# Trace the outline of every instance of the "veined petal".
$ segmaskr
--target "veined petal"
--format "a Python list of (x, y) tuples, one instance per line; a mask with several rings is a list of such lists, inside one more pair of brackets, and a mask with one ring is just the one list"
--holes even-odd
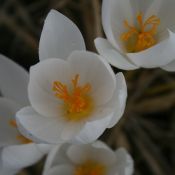
[(139, 68), (139, 67), (135, 65), (123, 55), (116, 50), (118, 49), (116, 49), (105, 39), (101, 38), (97, 38), (96, 40), (95, 38), (95, 44), (96, 48), (100, 55), (102, 55), (109, 63), (115, 67), (120, 68), (118, 69), (129, 70), (134, 70)]
[(0, 98), (0, 131), (0, 147), (8, 145), (19, 144), (20, 144), (18, 140), (16, 138), (19, 133), (15, 127), (11, 126), (10, 121), (15, 119), (15, 113), (19, 110), (21, 106), (11, 100), (4, 98)]
[(175, 58), (173, 61), (166, 65), (161, 67), (162, 69), (170, 72), (174, 72), (175, 70)]
[(145, 50), (137, 53), (129, 53), (127, 54), (128, 58), (138, 66), (142, 67), (147, 68), (161, 67), (166, 65), (172, 61), (174, 60), (175, 50), (174, 48), (175, 44), (175, 34), (170, 31), (169, 30), (169, 35), (168, 39), (165, 40), (148, 49)]
[(30, 166), (34, 164), (42, 158), (44, 154), (40, 152), (34, 143), (30, 143), (32, 144), (17, 145), (4, 147), (2, 151), (2, 160), (3, 166), (8, 168), (9, 167), (15, 169), (21, 169)]
[(15, 101), (20, 104), (25, 105), (29, 104), (27, 92), (27, 89), (29, 77), (27, 71), (26, 71), (19, 65), (12, 61), (6, 57), (2, 55), (0, 55), (0, 92), (2, 96), (6, 97)]
[(68, 59), (71, 65), (72, 75), (79, 74), (80, 76), (80, 84), (84, 84), (88, 83), (92, 86), (91, 94), (97, 106), (100, 105), (107, 103), (112, 97), (115, 89), (115, 76), (111, 68), (107, 63), (107, 62), (100, 57), (96, 54), (91, 52), (83, 51), (74, 51)]
[(72, 51), (77, 50), (85, 50), (85, 44), (82, 35), (76, 25), (69, 19), (60, 13), (55, 10), (51, 10), (46, 19), (45, 22), (41, 36), (39, 46), (39, 59), (42, 60), (50, 58), (60, 58), (65, 59), (69, 56)]
[(122, 116), (124, 112), (126, 104), (127, 94), (127, 88), (125, 79), (122, 73), (118, 73), (117, 75), (116, 73), (116, 90), (114, 94), (113, 98), (110, 103), (112, 103), (109, 105), (113, 105), (115, 110), (114, 114), (112, 118), (108, 127), (109, 128), (113, 127), (120, 119)]
[[(43, 143), (58, 144), (63, 142), (63, 140), (61, 140), (61, 133), (65, 126), (65, 125), (64, 121), (58, 118), (52, 118), (44, 117), (35, 112), (32, 107), (26, 107), (17, 112), (16, 117), (17, 115), (17, 123), (19, 128), (22, 133), (29, 138), (33, 140), (37, 139), (41, 141), (43, 141)], [(27, 136), (27, 132), (28, 132), (28, 136)]]

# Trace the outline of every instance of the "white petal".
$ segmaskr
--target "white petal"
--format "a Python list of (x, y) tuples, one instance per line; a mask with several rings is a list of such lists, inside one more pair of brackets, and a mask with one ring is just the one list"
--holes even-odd
[[(45, 143), (56, 144), (58, 144), (62, 142), (64, 140), (61, 140), (61, 136), (60, 136), (62, 131), (65, 126), (65, 123), (61, 120), (57, 118), (50, 118), (44, 117), (35, 112), (32, 107), (26, 107), (22, 109), (16, 114), (17, 116), (17, 123), (20, 130), (24, 135), (31, 139), (35, 140), (36, 138), (40, 140)], [(28, 131), (28, 136), (27, 134)]]
[[(61, 149), (63, 149), (63, 155), (66, 155), (65, 154), (65, 147), (67, 150), (67, 146), (65, 146), (65, 144), (60, 144), (53, 146), (53, 147), (49, 153), (45, 162), (44, 168), (43, 171), (44, 173), (42, 174), (47, 175), (47, 174), (46, 172), (51, 168), (54, 166), (58, 165), (57, 161), (57, 159), (59, 163), (60, 156), (61, 158), (63, 157), (59, 154)], [(60, 163), (62, 164), (66, 163), (66, 161), (64, 162), (64, 161)], [(66, 156), (63, 156), (64, 157)]]
[(134, 170), (134, 163), (132, 158), (124, 148), (119, 148), (121, 149), (117, 149), (116, 153), (117, 163), (116, 161), (117, 167), (116, 165), (117, 174), (122, 175), (132, 175)]
[(115, 89), (115, 76), (111, 68), (107, 63), (107, 62), (102, 59), (98, 55), (91, 52), (83, 51), (77, 51), (72, 53), (68, 60), (71, 64), (72, 73), (73, 75), (78, 74), (80, 75), (80, 84), (84, 84), (83, 85), (89, 82), (92, 88), (91, 92), (92, 96), (95, 101), (96, 105), (100, 105), (104, 104), (109, 101), (112, 97)]
[[(143, 0), (130, 0), (132, 10), (134, 18), (135, 21), (136, 19), (136, 17), (139, 12), (141, 12), (145, 15), (148, 10), (154, 2), (156, 0), (145, 0), (147, 1)], [(152, 13), (151, 15), (153, 15)], [(130, 22), (129, 20), (128, 22)]]
[(90, 117), (90, 118), (85, 119), (86, 122), (91, 122), (96, 120), (100, 120), (106, 117), (111, 114), (111, 116), (114, 112), (114, 107), (112, 105), (108, 105), (108, 102), (107, 104), (99, 106), (95, 106), (94, 108), (95, 108)]
[(123, 21), (126, 19), (131, 20), (129, 21), (133, 22), (132, 18), (133, 18), (132, 10), (131, 5), (129, 0), (103, 0), (102, 7), (102, 22), (105, 33), (109, 41), (119, 50), (121, 49), (120, 35), (124, 30)]
[(94, 142), (93, 141), (92, 146), (96, 148), (101, 148), (109, 150), (111, 150), (111, 148), (109, 148), (107, 144), (99, 140), (98, 140)]
[(51, 151), (47, 157), (44, 168), (44, 175), (48, 175), (47, 173), (49, 169), (51, 169), (55, 166), (66, 164), (72, 164), (72, 163), (67, 156), (67, 152), (66, 154), (68, 147), (69, 149), (70, 144), (66, 143), (63, 143), (65, 144), (55, 146)]
[(46, 117), (59, 117), (59, 115), (61, 115), (59, 111), (60, 104), (64, 102), (56, 97), (55, 98), (55, 93), (53, 90), (53, 82), (55, 81), (59, 81), (64, 84), (66, 84), (70, 83), (70, 69), (69, 65), (66, 61), (59, 59), (49, 59), (41, 62), (32, 67), (30, 71), (29, 92), (29, 97), (32, 107), (40, 114), (41, 114)]
[(0, 175), (15, 175), (21, 170), (13, 170), (9, 168), (6, 168), (0, 167)]
[(84, 122), (70, 122), (68, 123), (67, 123), (63, 130), (61, 134), (61, 138), (64, 140), (70, 141), (69, 140), (74, 137), (80, 132), (84, 125)]
[(175, 60), (166, 65), (160, 68), (162, 68), (162, 69), (170, 72), (174, 72), (175, 70)]
[[(145, 15), (145, 19), (149, 18), (151, 15), (155, 15), (159, 17), (160, 18), (158, 15), (159, 12), (163, 3), (163, 0), (154, 0), (146, 11)], [(162, 20), (161, 18), (161, 22), (162, 24)], [(168, 2), (167, 0), (166, 3), (164, 5)]]
[(76, 164), (81, 164), (86, 161), (89, 160), (93, 160), (108, 166), (114, 163), (116, 159), (115, 155), (113, 151), (108, 149), (100, 148), (93, 147), (92, 145), (73, 145), (69, 147), (67, 151), (67, 154), (71, 161), (75, 163)]
[(50, 144), (36, 144), (37, 148), (38, 146), (39, 151), (43, 153), (43, 154), (47, 154), (53, 149), (54, 145)]
[(164, 66), (174, 60), (175, 50), (175, 34), (169, 31), (169, 38), (148, 49), (145, 50), (137, 53), (128, 53), (127, 55), (131, 61), (135, 63), (136, 65), (141, 67), (148, 68), (160, 67)]
[(103, 134), (103, 133), (108, 126), (110, 121), (111, 121), (111, 117), (114, 115), (112, 114), (108, 116), (106, 116), (106, 117), (99, 120), (96, 120), (91, 122), (87, 122), (83, 129), (80, 132), (75, 138), (75, 143), (79, 143), (84, 144), (92, 142), (96, 140), (97, 140), (98, 137)]
[(51, 10), (46, 19), (45, 22), (41, 36), (40, 40), (39, 49), (39, 56), (40, 60), (42, 60), (50, 58), (60, 58), (64, 59), (68, 57), (72, 51), (77, 50), (85, 50), (85, 46), (83, 37), (76, 25), (69, 19), (60, 13), (55, 10)]
[(18, 169), (13, 169), (9, 167), (5, 167), (3, 166), (2, 157), (2, 147), (0, 150), (0, 175), (13, 175), (17, 174), (20, 170), (19, 169), (17, 170)]
[(16, 169), (22, 169), (22, 168), (30, 166), (34, 164), (38, 161), (43, 157), (43, 153), (41, 153), (38, 149), (35, 144), (23, 144), (25, 145), (8, 146), (4, 148), (3, 147), (2, 154), (2, 159), (3, 165), (4, 167), (8, 167)]
[(9, 98), (15, 101), (20, 104), (25, 105), (29, 104), (27, 92), (28, 80), (28, 73), (20, 66), (6, 57), (2, 55), (0, 55), (0, 93), (2, 93), (2, 96)]
[(74, 173), (74, 167), (69, 165), (58, 165), (60, 166), (56, 166), (52, 168), (48, 171), (47, 175), (73, 175)]
[(90, 145), (74, 145), (74, 144), (70, 146), (66, 151), (66, 153), (68, 157), (71, 161), (72, 162), (75, 164), (80, 164), (90, 159), (92, 152), (91, 154), (91, 150)]
[(119, 68), (120, 69), (127, 70), (131, 70), (138, 69), (138, 67), (132, 63), (131, 62), (131, 61), (126, 58), (127, 57), (118, 52), (117, 49), (116, 49), (105, 39), (101, 38), (97, 38), (96, 40), (95, 38), (95, 44), (96, 48), (100, 55), (102, 55), (109, 63), (115, 67)]
[(127, 94), (127, 88), (125, 79), (122, 73), (118, 73), (117, 75), (116, 73), (116, 92), (115, 90), (113, 98), (110, 103), (112, 104), (110, 105), (114, 105), (114, 107), (115, 111), (113, 116), (108, 127), (109, 128), (113, 127), (119, 120), (122, 116), (124, 112), (126, 104)]
[(167, 29), (165, 28), (169, 28), (171, 31), (175, 32), (175, 19), (173, 17), (175, 14), (174, 8), (175, 4), (175, 1), (173, 0), (165, 0), (167, 1), (161, 0), (154, 0), (152, 4), (148, 10), (146, 14), (146, 17), (150, 17), (152, 15), (157, 15), (160, 19), (161, 22), (159, 26), (159, 30), (161, 31)]
[(20, 109), (20, 105), (8, 99), (4, 98), (0, 98), (0, 131), (0, 147), (2, 146), (14, 144), (19, 144), (18, 140), (16, 138), (19, 133), (17, 130), (17, 129), (10, 125), (10, 120), (14, 120), (15, 118), (15, 113)]
[(147, 0), (148, 1), (138, 0), (103, 0), (102, 9), (102, 22), (105, 33), (110, 42), (114, 45), (113, 46), (119, 50), (120, 50), (123, 48), (123, 44), (120, 38), (121, 34), (126, 31), (126, 29), (123, 24), (126, 19), (130, 25), (133, 25), (135, 20), (136, 15), (140, 12), (143, 12), (143, 15), (151, 4), (151, 1)]

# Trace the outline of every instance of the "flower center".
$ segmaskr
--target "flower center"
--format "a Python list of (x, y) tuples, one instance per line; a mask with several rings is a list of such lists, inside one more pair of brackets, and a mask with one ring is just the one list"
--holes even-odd
[(124, 25), (128, 30), (129, 31), (122, 34), (121, 35), (121, 40), (125, 42), (127, 52), (138, 52), (147, 49), (151, 47), (157, 43), (156, 38), (157, 30), (159, 23), (160, 25), (160, 20), (157, 16), (153, 15), (148, 18), (144, 23), (143, 18), (143, 14), (141, 13), (140, 12), (137, 16), (137, 21), (138, 25), (137, 27), (129, 25), (129, 24), (125, 19), (124, 24)]
[(53, 91), (55, 92), (55, 96), (60, 99), (64, 102), (63, 109), (65, 112), (66, 119), (73, 121), (78, 121), (83, 119), (89, 116), (93, 109), (93, 101), (89, 94), (91, 90), (91, 85), (88, 83), (82, 86), (78, 85), (79, 78), (80, 78), (79, 74), (78, 74), (72, 79), (71, 84), (72, 82), (72, 88), (69, 88), (64, 84), (59, 81), (54, 81), (53, 84)]
[(105, 175), (106, 173), (106, 167), (103, 165), (95, 161), (87, 160), (89, 161), (87, 161), (81, 165), (80, 165), (75, 168), (74, 175)]
[[(16, 136), (16, 139), (19, 141), (21, 142), (19, 143), (26, 144), (32, 143), (32, 140), (29, 139), (20, 134)], [(13, 119), (9, 121), (9, 123), (12, 127), (17, 128), (17, 125), (15, 120)]]

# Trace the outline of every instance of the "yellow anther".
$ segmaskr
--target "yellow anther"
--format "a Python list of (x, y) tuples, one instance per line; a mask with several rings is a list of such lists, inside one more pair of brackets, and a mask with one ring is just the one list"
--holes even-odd
[(92, 111), (92, 100), (89, 95), (89, 94), (91, 90), (91, 85), (88, 83), (82, 86), (78, 85), (78, 83), (80, 76), (77, 74), (72, 80), (72, 88), (68, 88), (67, 85), (64, 84), (59, 81), (54, 81), (53, 84), (53, 91), (55, 92), (55, 96), (60, 99), (63, 100), (64, 104), (64, 109), (66, 112), (66, 118), (69, 120), (74, 120), (74, 121), (83, 119), (85, 117)]
[(148, 18), (144, 23), (143, 19), (143, 15), (144, 14), (140, 13), (137, 15), (137, 19), (138, 25), (137, 27), (129, 25), (129, 24), (125, 19), (124, 24), (124, 25), (127, 29), (128, 27), (128, 32), (121, 34), (121, 40), (125, 42), (127, 52), (138, 52), (147, 49), (151, 47), (157, 43), (156, 38), (157, 30), (159, 23), (160, 25), (160, 20), (157, 16), (153, 15)]
[(23, 144), (28, 144), (33, 142), (33, 141), (27, 138), (22, 135), (17, 135), (16, 139), (17, 137), (17, 141), (18, 140)]
[[(16, 139), (22, 143), (23, 144), (27, 144), (32, 143), (32, 140), (29, 139), (25, 137), (19, 133), (20, 134), (16, 136)], [(12, 127), (17, 128), (17, 124), (15, 119), (11, 119), (9, 122), (9, 123)]]
[(87, 161), (81, 165), (77, 166), (75, 169), (74, 175), (106, 175), (106, 167), (103, 165), (95, 161), (87, 160), (89, 161)]
[(8, 121), (10, 122), (9, 123), (12, 127), (17, 128), (16, 120), (12, 119)]

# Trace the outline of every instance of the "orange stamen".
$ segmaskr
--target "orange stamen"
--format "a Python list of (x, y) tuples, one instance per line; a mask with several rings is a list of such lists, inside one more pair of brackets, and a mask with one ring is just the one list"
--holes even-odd
[(71, 117), (68, 117), (70, 120), (81, 119), (81, 117), (73, 116), (73, 114), (84, 113), (83, 115), (84, 115), (90, 112), (91, 104), (90, 106), (91, 101), (89, 96), (88, 95), (91, 90), (91, 85), (88, 83), (83, 86), (79, 86), (78, 83), (80, 76), (77, 74), (72, 80), (72, 89), (69, 89), (68, 91), (68, 87), (64, 84), (59, 81), (54, 81), (53, 84), (53, 91), (55, 92), (55, 96), (60, 99), (63, 100), (64, 104), (65, 108), (66, 106), (67, 113), (71, 115)]
[[(16, 139), (22, 143), (23, 144), (27, 144), (32, 143), (32, 140), (29, 139), (20, 134), (16, 136)], [(17, 128), (17, 125), (16, 120), (12, 119), (9, 121), (9, 123), (12, 127)]]
[(17, 125), (16, 120), (12, 119), (9, 121), (9, 123), (12, 127), (17, 128)]
[(33, 141), (27, 138), (22, 135), (17, 135), (16, 139), (17, 137), (17, 141), (18, 139), (22, 144), (26, 144), (33, 143)]
[(150, 16), (144, 23), (143, 20), (143, 14), (141, 13), (140, 12), (137, 16), (138, 28), (135, 27), (130, 25), (129, 24), (125, 19), (124, 24), (124, 25), (127, 29), (128, 27), (128, 32), (121, 34), (121, 40), (124, 41), (125, 41), (126, 47), (128, 52), (138, 52), (147, 49), (151, 47), (157, 43), (155, 37), (156, 33), (157, 35), (157, 30), (158, 26), (160, 23), (160, 19), (154, 15)]
[(105, 175), (106, 173), (106, 167), (103, 165), (97, 162), (93, 161), (89, 160), (91, 161), (87, 161), (81, 165), (77, 166), (75, 169), (74, 175)]

